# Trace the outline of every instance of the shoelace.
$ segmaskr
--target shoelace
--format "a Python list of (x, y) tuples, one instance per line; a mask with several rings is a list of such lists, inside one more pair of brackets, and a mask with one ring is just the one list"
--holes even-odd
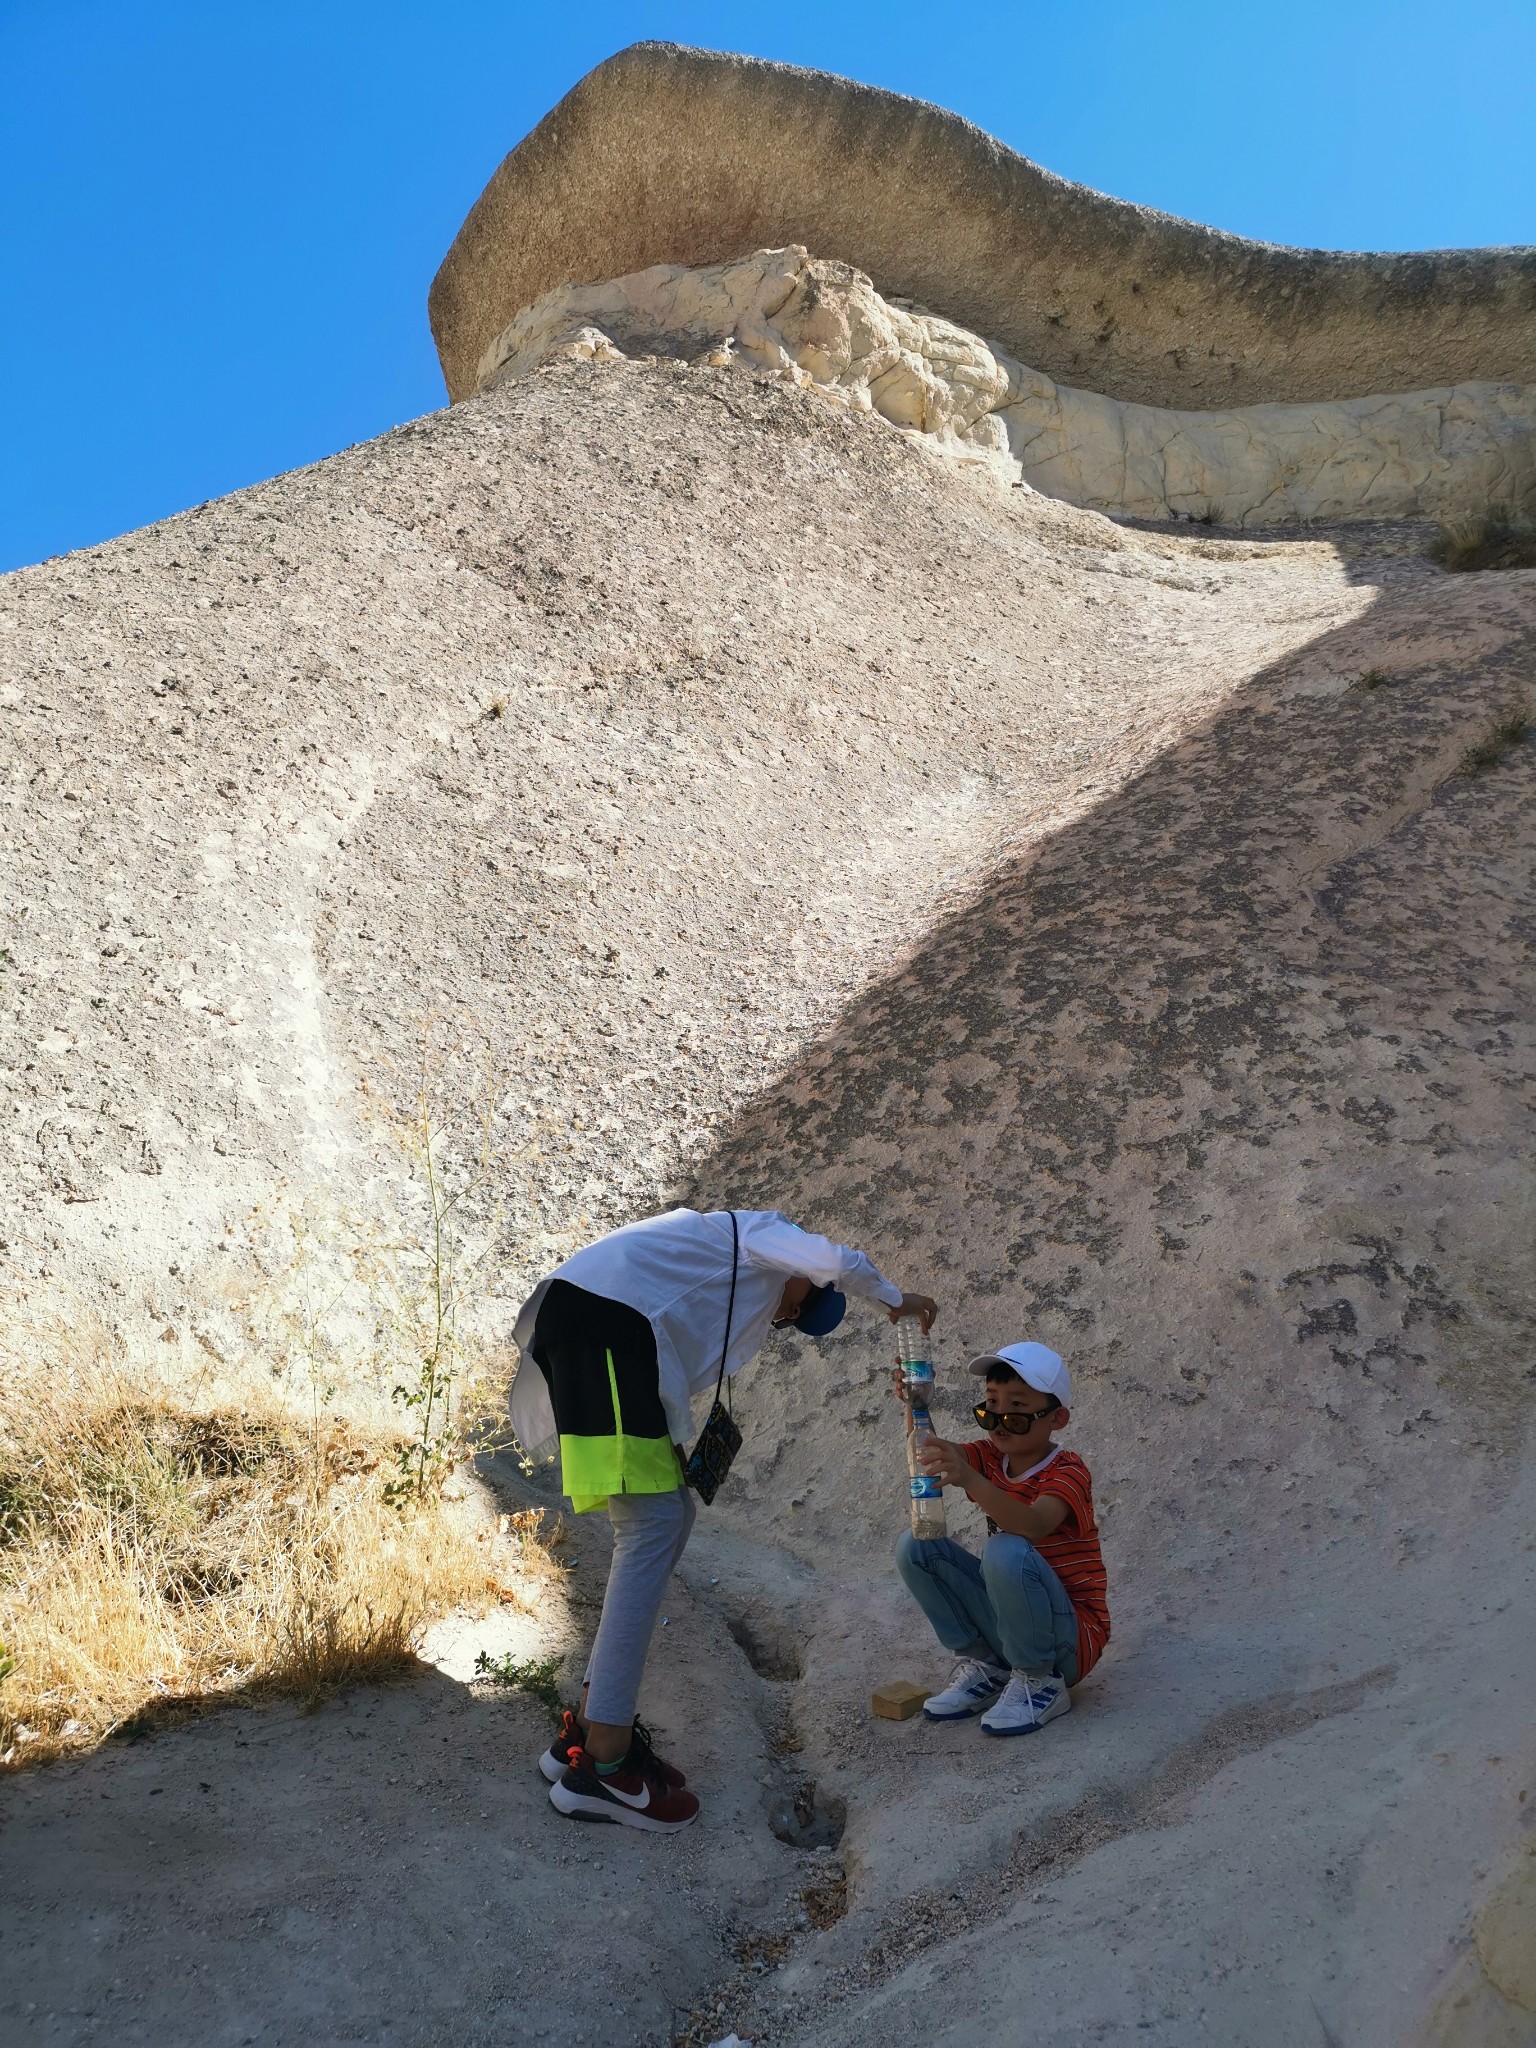
[(1011, 1679), (1008, 1690), (999, 1706), (1008, 1704), (1008, 1694), (1020, 1694), (1029, 1711), (1029, 1725), (1033, 1728), (1039, 1727), (1039, 1713), (1032, 1682), (1027, 1676), (1021, 1678), (1016, 1675)]
[(637, 1718), (633, 1724), (632, 1740), (629, 1759), (634, 1768), (644, 1777), (655, 1780), (659, 1785), (665, 1786), (666, 1781), (663, 1763), (656, 1753), (652, 1736), (647, 1727)]
[(984, 1681), (989, 1685), (994, 1682), (983, 1662), (978, 1659), (963, 1659), (956, 1666), (950, 1677), (948, 1689), (964, 1688), (968, 1689), (979, 1687)]
[[(646, 1725), (637, 1719), (633, 1724), (632, 1743), (626, 1759), (631, 1769), (643, 1778), (652, 1779), (664, 1789), (667, 1782), (663, 1763), (655, 1751), (653, 1738)], [(557, 1746), (567, 1745), (567, 1761), (574, 1752), (583, 1748), (579, 1723), (567, 1710), (566, 1719), (557, 1738)]]

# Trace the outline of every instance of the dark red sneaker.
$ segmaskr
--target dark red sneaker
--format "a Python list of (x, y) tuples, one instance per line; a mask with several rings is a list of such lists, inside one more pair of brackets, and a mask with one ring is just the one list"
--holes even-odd
[(629, 1758), (617, 1771), (602, 1777), (583, 1749), (578, 1748), (558, 1781), (550, 1787), (550, 1800), (560, 1812), (576, 1819), (615, 1823), (652, 1831), (672, 1832), (690, 1824), (697, 1816), (701, 1805), (696, 1795), (686, 1789), (669, 1786), (657, 1775), (648, 1776), (633, 1767)]
[(686, 1786), (686, 1776), (679, 1769), (659, 1756), (655, 1750), (650, 1732), (637, 1718), (633, 1724), (632, 1743), (626, 1761), (641, 1770), (643, 1774), (658, 1776), (667, 1787), (676, 1790)]
[[(570, 1763), (573, 1753), (582, 1746), (583, 1730), (576, 1716), (568, 1709), (563, 1712), (560, 1728), (549, 1749), (540, 1756), (539, 1766), (545, 1779), (552, 1784), (556, 1783)], [(686, 1784), (685, 1774), (656, 1754), (649, 1731), (638, 1719), (634, 1724), (631, 1748), (627, 1760), (643, 1773), (659, 1775), (667, 1786), (678, 1790)]]

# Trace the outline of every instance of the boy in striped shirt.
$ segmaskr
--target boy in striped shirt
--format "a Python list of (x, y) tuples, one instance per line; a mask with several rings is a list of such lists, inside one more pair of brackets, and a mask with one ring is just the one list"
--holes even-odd
[(947, 1685), (923, 1704), (931, 1720), (957, 1720), (981, 1713), (983, 1733), (1002, 1737), (1033, 1732), (1071, 1709), (1070, 1688), (1086, 1676), (1110, 1637), (1106, 1574), (1093, 1513), (1090, 1473), (1081, 1458), (1051, 1441), (1070, 1421), (1071, 1376), (1059, 1355), (1040, 1343), (1020, 1342), (971, 1360), (969, 1371), (985, 1382), (985, 1400), (973, 1410), (986, 1435), (964, 1445), (931, 1438), (922, 1467), (946, 1485), (961, 1487), (986, 1515), (989, 1535), (979, 1560), (955, 1540), (902, 1537), (897, 1548), (897, 1567), (944, 1647), (959, 1659)]

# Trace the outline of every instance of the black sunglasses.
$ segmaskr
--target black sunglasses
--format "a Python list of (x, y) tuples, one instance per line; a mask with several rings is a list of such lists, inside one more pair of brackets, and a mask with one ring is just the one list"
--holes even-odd
[(771, 1327), (777, 1329), (796, 1325), (805, 1312), (817, 1306), (831, 1289), (829, 1284), (812, 1284), (802, 1301), (786, 1313), (772, 1317)]
[(972, 1412), (978, 1424), (992, 1432), (1000, 1430), (1017, 1435), (1027, 1434), (1039, 1420), (1056, 1411), (1061, 1405), (1058, 1399), (1052, 1397), (1047, 1406), (1039, 1410), (1004, 1415), (982, 1404), (975, 1405)]

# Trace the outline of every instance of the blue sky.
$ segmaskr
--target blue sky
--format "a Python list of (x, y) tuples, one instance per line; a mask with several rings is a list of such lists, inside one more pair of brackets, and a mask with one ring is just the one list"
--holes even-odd
[(92, 543), (364, 439), (445, 402), (424, 310), (430, 276), (497, 161), (588, 68), (628, 42), (652, 36), (822, 67), (951, 106), (1054, 172), (1248, 236), (1323, 247), (1408, 248), (1536, 242), (1536, 4), (1447, 5), (1110, 0), (968, 9), (907, 5), (591, 5), (580, 8), (391, 0), (130, 0), (0, 0), (0, 569)]

